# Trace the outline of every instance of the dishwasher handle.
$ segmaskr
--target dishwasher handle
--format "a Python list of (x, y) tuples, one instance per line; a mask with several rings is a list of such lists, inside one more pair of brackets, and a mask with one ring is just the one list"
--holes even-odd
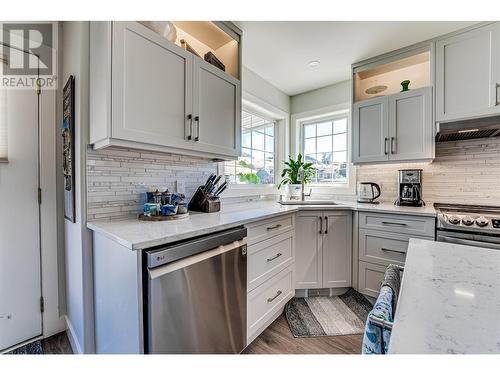
[(198, 238), (167, 246), (157, 249), (147, 250), (146, 253), (147, 257), (146, 262), (147, 267), (150, 268), (158, 267), (172, 262), (216, 248), (219, 246), (229, 244), (234, 241), (238, 241), (246, 237), (247, 233), (247, 229), (244, 227), (237, 227)]
[(218, 256), (229, 252), (238, 250), (241, 251), (242, 256), (246, 257), (247, 251), (246, 240), (239, 240), (230, 244), (222, 245), (216, 248), (170, 263), (148, 270), (149, 279), (152, 280), (159, 278), (167, 274), (189, 266), (198, 263), (202, 262), (210, 258)]

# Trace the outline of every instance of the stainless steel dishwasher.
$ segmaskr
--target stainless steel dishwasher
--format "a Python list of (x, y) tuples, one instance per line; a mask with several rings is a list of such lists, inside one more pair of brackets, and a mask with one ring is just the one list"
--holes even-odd
[(246, 240), (246, 228), (238, 227), (156, 249), (145, 250), (144, 294), (145, 338), (145, 352), (150, 353), (240, 353), (246, 345), (246, 301), (247, 297)]

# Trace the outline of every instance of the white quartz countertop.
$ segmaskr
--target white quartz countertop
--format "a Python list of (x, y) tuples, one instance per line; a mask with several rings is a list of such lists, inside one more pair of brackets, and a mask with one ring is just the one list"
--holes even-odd
[(479, 354), (500, 353), (500, 251), (491, 249), (414, 239), (411, 239), (409, 245), (389, 349), (389, 353), (400, 354), (437, 354), (466, 353)]
[(158, 222), (144, 222), (134, 218), (116, 221), (93, 221), (87, 223), (87, 227), (114, 240), (124, 246), (133, 250), (138, 250), (169, 243), (221, 230), (259, 220), (277, 216), (302, 210), (344, 210), (375, 211), (383, 213), (404, 214), (431, 216), (436, 216), (432, 205), (425, 207), (401, 207), (395, 206), (391, 203), (369, 204), (361, 204), (354, 202), (343, 202), (337, 201), (337, 205), (313, 205), (309, 206), (287, 205), (282, 205), (274, 201), (268, 200), (241, 204), (228, 204), (223, 206), (219, 213), (198, 213), (192, 212), (188, 219)]

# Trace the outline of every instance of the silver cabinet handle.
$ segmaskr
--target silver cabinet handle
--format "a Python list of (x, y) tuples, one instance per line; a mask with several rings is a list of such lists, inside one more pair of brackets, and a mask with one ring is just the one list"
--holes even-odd
[(407, 252), (396, 250), (384, 248), (381, 248), (382, 251), (396, 253), (405, 255), (406, 253)]
[(325, 229), (324, 234), (328, 234), (328, 216), (325, 216)]
[(392, 222), (386, 221), (382, 221), (382, 224), (387, 225), (392, 225), (403, 226), (407, 226), (407, 224), (405, 223)]
[(189, 121), (189, 134), (187, 136), (187, 140), (191, 140), (192, 138), (192, 132), (193, 122), (193, 118), (192, 114), (189, 114), (187, 117), (187, 118)]
[(275, 296), (271, 298), (268, 298), (267, 301), (268, 303), (273, 302), (276, 298), (282, 294), (282, 291), (280, 290), (278, 290)]
[(322, 234), (323, 219), (321, 215), (319, 218), (320, 222), (320, 227), (319, 234)]
[(267, 227), (266, 230), (269, 231), (277, 229), (281, 227), (282, 225), (280, 224), (275, 225), (270, 227)]
[(196, 124), (197, 131), (196, 132), (196, 137), (194, 138), (195, 142), (197, 142), (199, 141), (200, 129), (200, 120), (199, 116), (195, 116), (194, 119), (194, 120)]
[(282, 257), (282, 253), (277, 253), (276, 255), (270, 258), (267, 258), (267, 262), (270, 262), (280, 257), (281, 255)]
[(394, 154), (396, 149), (395, 144), (395, 137), (391, 137), (391, 142), (390, 146), (391, 150), (391, 154)]
[(385, 136), (384, 143), (384, 154), (387, 155), (388, 153), (387, 148), (388, 140), (390, 140), (386, 137)]

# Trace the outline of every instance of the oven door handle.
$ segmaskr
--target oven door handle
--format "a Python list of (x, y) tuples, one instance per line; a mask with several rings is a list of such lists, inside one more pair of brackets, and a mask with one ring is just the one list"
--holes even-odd
[(439, 235), (438, 236), (437, 238), (439, 242), (444, 242), (463, 245), (476, 246), (500, 250), (500, 244), (480, 241), (459, 238), (447, 236)]

